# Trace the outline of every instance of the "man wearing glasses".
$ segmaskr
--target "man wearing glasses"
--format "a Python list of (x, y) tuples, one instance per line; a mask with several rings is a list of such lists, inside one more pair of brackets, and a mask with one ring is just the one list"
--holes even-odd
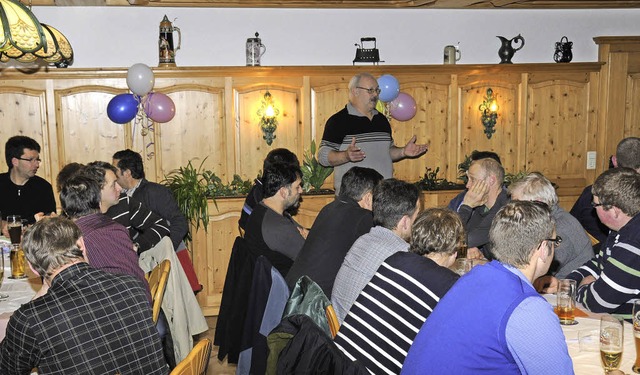
[(380, 91), (377, 81), (371, 74), (361, 73), (354, 76), (349, 83), (349, 103), (342, 110), (330, 117), (326, 124), (318, 153), (318, 160), (323, 166), (334, 166), (334, 185), (338, 196), (342, 177), (351, 167), (356, 166), (371, 168), (377, 171), (385, 178), (391, 178), (393, 174), (392, 163), (407, 158), (417, 157), (425, 153), (428, 149), (427, 145), (417, 145), (415, 134), (404, 147), (396, 147), (393, 142), (390, 124), (386, 117), (375, 109), (377, 104)]
[[(627, 320), (631, 320), (633, 303), (640, 295), (638, 289), (640, 285), (640, 174), (630, 168), (619, 167), (604, 172), (597, 178), (592, 187), (593, 199), (592, 204), (601, 222), (611, 230), (605, 242), (596, 256), (568, 275), (567, 278), (576, 280), (578, 284), (576, 299), (592, 312), (614, 314)], [(536, 282), (538, 286), (549, 285), (543, 292), (554, 293), (557, 288), (557, 279), (547, 279)]]
[(34, 139), (24, 136), (14, 136), (7, 141), (5, 147), (5, 157), (9, 171), (0, 175), (0, 209), (3, 219), (8, 215), (19, 215), (30, 224), (35, 222), (34, 214), (39, 213), (49, 214), (56, 211), (56, 204), (51, 184), (42, 178), (36, 175), (40, 165), (40, 146)]

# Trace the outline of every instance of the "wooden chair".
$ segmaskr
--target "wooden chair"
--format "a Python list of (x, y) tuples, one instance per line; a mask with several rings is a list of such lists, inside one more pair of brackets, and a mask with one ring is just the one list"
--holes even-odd
[(591, 235), (589, 232), (585, 231), (585, 234), (586, 232), (588, 238), (590, 239), (592, 246), (597, 245), (600, 241)]
[(326, 309), (326, 314), (330, 329), (332, 337), (335, 338), (339, 330), (340, 326), (339, 322), (336, 315), (335, 311), (332, 305), (328, 305)]
[(158, 319), (169, 274), (171, 267), (170, 260), (166, 259), (160, 263), (146, 276), (150, 288), (152, 299), (153, 320), (155, 324)]
[(186, 358), (179, 363), (171, 372), (170, 375), (205, 375), (211, 354), (212, 348), (212, 344), (210, 340), (205, 338), (199, 341), (193, 348)]

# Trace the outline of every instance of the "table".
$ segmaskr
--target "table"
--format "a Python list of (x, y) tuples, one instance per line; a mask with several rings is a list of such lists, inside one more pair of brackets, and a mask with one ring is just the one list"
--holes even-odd
[[(580, 317), (576, 318), (579, 324), (570, 326), (563, 325), (562, 328), (568, 348), (569, 353), (572, 359), (575, 373), (577, 375), (594, 375), (604, 374), (600, 359), (598, 341), (596, 341), (593, 346), (580, 350), (579, 339), (579, 333), (582, 331), (599, 331), (600, 320), (599, 319), (602, 314), (597, 314), (586, 311), (582, 306), (578, 306), (581, 310), (586, 312), (587, 317)], [(633, 374), (632, 367), (635, 361), (636, 354), (632, 324), (625, 322), (624, 343), (622, 362), (620, 369), (627, 374)], [(555, 307), (555, 295), (545, 294), (544, 298)], [(598, 340), (598, 335), (594, 338)]]
[[(9, 254), (3, 254), (5, 266), (4, 269), (4, 276), (2, 284), (0, 288), (0, 293), (9, 295), (9, 298), (5, 300), (0, 300), (0, 340), (4, 339), (8, 322), (13, 312), (19, 308), (23, 304), (30, 301), (38, 290), (42, 287), (41, 279), (28, 268), (26, 273), (28, 277), (23, 279), (12, 279), (8, 278), (11, 274)], [(0, 237), (0, 248), (5, 245)]]

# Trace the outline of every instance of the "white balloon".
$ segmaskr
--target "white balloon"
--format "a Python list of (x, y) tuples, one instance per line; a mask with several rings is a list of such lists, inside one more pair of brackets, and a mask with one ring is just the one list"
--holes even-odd
[(152, 70), (146, 64), (138, 63), (133, 65), (128, 69), (127, 78), (127, 84), (130, 90), (135, 94), (139, 96), (143, 96), (150, 92), (153, 88), (155, 80)]

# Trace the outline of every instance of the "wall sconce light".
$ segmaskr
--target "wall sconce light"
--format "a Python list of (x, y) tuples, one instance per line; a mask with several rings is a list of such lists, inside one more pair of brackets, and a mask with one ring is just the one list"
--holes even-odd
[(484, 132), (489, 140), (491, 138), (493, 133), (495, 133), (495, 127), (498, 115), (497, 111), (500, 110), (496, 100), (493, 96), (493, 92), (491, 88), (487, 88), (486, 95), (482, 104), (478, 107), (482, 114), (481, 119), (482, 123), (484, 127)]
[(257, 115), (260, 116), (260, 126), (263, 133), (263, 138), (269, 146), (273, 141), (276, 137), (275, 133), (278, 123), (276, 117), (280, 111), (274, 106), (272, 96), (268, 91), (264, 94), (260, 109), (257, 111)]

